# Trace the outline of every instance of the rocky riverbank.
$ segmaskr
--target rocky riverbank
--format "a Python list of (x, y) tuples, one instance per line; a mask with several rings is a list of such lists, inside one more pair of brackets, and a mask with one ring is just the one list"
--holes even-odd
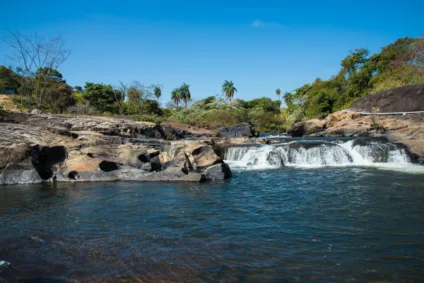
[(401, 143), (407, 146), (414, 153), (420, 156), (422, 161), (424, 154), (424, 115), (411, 114), (405, 115), (365, 115), (347, 110), (333, 113), (322, 119), (315, 119), (294, 124), (287, 133), (295, 137), (305, 136), (320, 137), (363, 137), (386, 138), (392, 142)]
[(221, 157), (216, 154), (210, 138), (202, 140), (181, 140), (185, 138), (197, 138), (201, 136), (209, 137), (207, 132), (191, 132), (175, 128), (168, 124), (158, 125), (153, 123), (133, 121), (122, 119), (99, 117), (74, 117), (55, 115), (38, 115), (14, 114), (2, 118), (0, 125), (0, 184), (33, 183), (57, 181), (63, 182), (88, 181), (114, 181), (118, 180), (139, 181), (194, 181), (223, 180), (231, 177), (231, 170)]

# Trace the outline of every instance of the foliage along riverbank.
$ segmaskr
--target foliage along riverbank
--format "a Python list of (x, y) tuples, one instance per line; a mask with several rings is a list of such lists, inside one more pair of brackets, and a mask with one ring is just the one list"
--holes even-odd
[[(287, 107), (282, 109), (280, 100), (281, 90), (277, 89), (275, 93), (276, 100), (266, 97), (259, 98), (248, 101), (243, 100), (242, 89), (238, 90), (232, 81), (225, 80), (222, 86), (222, 95), (212, 96), (193, 102), (189, 84), (183, 83), (169, 94), (170, 100), (164, 108), (159, 102), (165, 96), (159, 84), (145, 84), (139, 81), (128, 83), (120, 82), (116, 85), (103, 84), (87, 82), (84, 87), (77, 86), (71, 87), (60, 72), (56, 69), (43, 66), (31, 72), (23, 72), (21, 67), (15, 70), (0, 65), (0, 89), (13, 94), (13, 102), (20, 111), (30, 111), (35, 108), (44, 113), (67, 113), (79, 115), (127, 115), (138, 121), (147, 121), (159, 124), (165, 121), (171, 121), (214, 130), (222, 126), (228, 126), (244, 122), (252, 124), (259, 132), (285, 132), (293, 123), (314, 118), (322, 118), (329, 114), (346, 108), (357, 99), (371, 93), (399, 86), (408, 85), (424, 81), (424, 38), (402, 38), (382, 48), (380, 52), (372, 55), (365, 49), (356, 49), (342, 60), (340, 71), (328, 80), (317, 79), (312, 83), (304, 85), (293, 91), (284, 93), (283, 98)], [(0, 107), (0, 115), (6, 113)], [(38, 91), (41, 86), (43, 91)]]

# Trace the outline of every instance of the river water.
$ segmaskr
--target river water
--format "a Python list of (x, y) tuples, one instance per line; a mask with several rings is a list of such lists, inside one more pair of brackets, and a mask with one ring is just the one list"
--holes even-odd
[(48, 184), (9, 186), (0, 187), (0, 259), (10, 262), (14, 268), (12, 280), (20, 282), (287, 282), (418, 282), (424, 279), (424, 171), (422, 166), (342, 166), (263, 168), (247, 169), (240, 166), (235, 169), (231, 181), (199, 184), (143, 183), (120, 182), (110, 183)]

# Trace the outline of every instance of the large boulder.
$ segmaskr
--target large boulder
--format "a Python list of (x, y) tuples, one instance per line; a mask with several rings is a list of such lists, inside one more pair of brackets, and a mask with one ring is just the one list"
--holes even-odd
[(293, 124), (288, 130), (287, 133), (293, 137), (301, 137), (305, 135), (309, 135), (317, 133), (322, 131), (325, 129), (325, 125), (326, 121), (325, 120), (315, 119), (311, 119), (313, 120), (304, 121)]
[(422, 84), (410, 85), (386, 90), (372, 94), (369, 94), (356, 100), (348, 109), (352, 111), (363, 112), (403, 112), (424, 111), (424, 83), (420, 83)]
[(296, 122), (298, 123), (294, 123), (287, 131), (287, 134), (293, 137), (301, 137), (305, 135), (305, 126), (304, 128), (305, 122)]
[(259, 136), (259, 133), (255, 131), (249, 123), (241, 123), (231, 126), (227, 127), (223, 127), (218, 130), (218, 136), (221, 137), (229, 138), (240, 137), (255, 137)]
[(224, 180), (232, 177), (232, 173), (229, 166), (225, 163), (220, 163), (222, 164), (217, 164), (209, 167), (204, 170), (203, 174), (204, 178), (203, 181), (212, 180)]

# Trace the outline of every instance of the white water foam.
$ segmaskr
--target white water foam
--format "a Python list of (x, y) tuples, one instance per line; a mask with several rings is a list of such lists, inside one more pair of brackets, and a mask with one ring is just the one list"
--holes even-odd
[(356, 142), (352, 140), (344, 142), (337, 141), (331, 142), (319, 142), (297, 141), (275, 145), (271, 145), (232, 147), (228, 148), (225, 157), (226, 161), (234, 168), (251, 169), (263, 169), (281, 167), (275, 159), (280, 159), (282, 164), (289, 167), (300, 167), (304, 168), (330, 166), (369, 166), (393, 170), (420, 172), (424, 172), (424, 166), (415, 165), (411, 164), (408, 156), (404, 148), (393, 143), (376, 141), (368, 141), (365, 143)]

